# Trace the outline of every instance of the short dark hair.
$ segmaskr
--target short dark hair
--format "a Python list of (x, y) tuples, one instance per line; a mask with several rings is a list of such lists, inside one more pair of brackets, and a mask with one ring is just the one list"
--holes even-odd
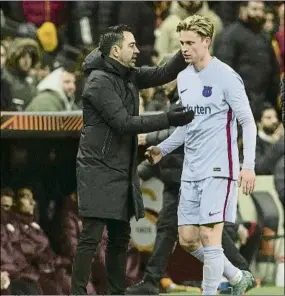
[(106, 29), (106, 31), (100, 35), (99, 46), (100, 51), (105, 55), (109, 55), (110, 53), (111, 47), (117, 44), (121, 46), (123, 39), (124, 39), (123, 32), (129, 32), (133, 33), (133, 29), (129, 26), (128, 25), (120, 24), (121, 25), (112, 26)]
[(260, 106), (257, 120), (260, 121), (261, 121), (261, 119), (263, 115), (264, 111), (271, 109), (272, 109), (276, 110), (274, 106), (270, 103), (269, 102), (265, 102), (260, 105)]
[(9, 187), (4, 187), (6, 188), (2, 188), (1, 191), (1, 197), (4, 196), (8, 196), (14, 199), (15, 197), (15, 193), (13, 189)]

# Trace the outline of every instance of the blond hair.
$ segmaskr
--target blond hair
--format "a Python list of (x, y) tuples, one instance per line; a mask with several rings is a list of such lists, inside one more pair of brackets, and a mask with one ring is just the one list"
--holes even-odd
[(212, 39), (214, 32), (214, 26), (212, 22), (207, 18), (199, 15), (192, 15), (180, 22), (177, 26), (177, 32), (186, 31), (191, 31), (195, 32), (202, 37), (208, 37)]

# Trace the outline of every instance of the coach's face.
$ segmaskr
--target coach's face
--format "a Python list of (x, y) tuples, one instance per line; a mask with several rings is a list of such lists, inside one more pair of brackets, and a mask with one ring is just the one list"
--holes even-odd
[(179, 34), (181, 49), (183, 55), (186, 62), (186, 63), (193, 64), (198, 63), (196, 62), (201, 61), (207, 52), (209, 47), (211, 43), (211, 39), (208, 37), (202, 38), (200, 35), (193, 31), (181, 31)]
[(124, 36), (124, 38), (122, 44), (118, 49), (118, 58), (117, 56), (118, 61), (126, 67), (131, 68), (135, 67), (137, 57), (140, 52), (137, 47), (135, 39), (132, 33), (130, 32), (123, 32)]

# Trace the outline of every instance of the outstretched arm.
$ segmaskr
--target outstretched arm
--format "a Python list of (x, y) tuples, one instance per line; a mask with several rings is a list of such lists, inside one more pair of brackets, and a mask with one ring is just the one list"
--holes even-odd
[(83, 95), (84, 98), (89, 101), (99, 114), (109, 126), (121, 134), (134, 134), (151, 132), (157, 130), (161, 130), (169, 127), (169, 122), (167, 114), (165, 113), (153, 115), (139, 116), (131, 116), (123, 104), (121, 99), (114, 89), (114, 86), (107, 76), (101, 75), (100, 76), (92, 73), (89, 77)]
[(160, 148), (161, 155), (164, 156), (170, 153), (179, 147), (184, 144), (185, 140), (186, 132), (186, 126), (182, 126), (177, 128), (176, 129), (168, 138), (158, 145), (159, 149)]
[(169, 127), (171, 128), (159, 131), (152, 132), (147, 134), (146, 137), (146, 145), (150, 146), (157, 145), (166, 139), (175, 131), (175, 127)]
[(177, 75), (183, 70), (187, 67), (187, 65), (180, 50), (179, 50), (168, 63), (161, 67), (141, 67), (135, 69), (135, 78), (138, 88), (143, 89), (163, 85), (176, 79)]

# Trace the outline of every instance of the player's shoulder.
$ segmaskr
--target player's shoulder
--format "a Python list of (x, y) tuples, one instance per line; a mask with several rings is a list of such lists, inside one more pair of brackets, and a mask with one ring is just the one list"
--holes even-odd
[(216, 69), (220, 76), (222, 76), (222, 80), (220, 81), (224, 81), (224, 83), (228, 84), (229, 82), (236, 81), (241, 81), (239, 82), (243, 83), (243, 81), (240, 75), (231, 67), (217, 58), (215, 58), (216, 64)]

